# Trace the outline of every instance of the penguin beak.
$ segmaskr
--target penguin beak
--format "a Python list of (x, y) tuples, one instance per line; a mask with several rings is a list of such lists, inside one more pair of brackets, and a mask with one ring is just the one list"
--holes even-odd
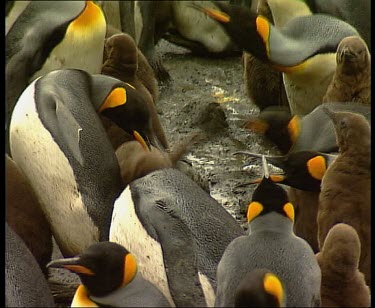
[(151, 151), (151, 144), (147, 137), (143, 138), (141, 134), (136, 131), (133, 131), (133, 135), (134, 137), (140, 144), (145, 151)]
[(215, 20), (216, 20), (222, 23), (226, 23), (230, 22), (230, 16), (221, 11), (210, 8), (207, 8), (194, 4), (189, 5), (189, 6), (198, 10), (209, 16)]
[(335, 112), (334, 112), (330, 110), (325, 106), (324, 105), (323, 110), (333, 122), (335, 125), (337, 121), (337, 120)]
[(80, 257), (75, 257), (71, 258), (66, 258), (54, 260), (50, 262), (47, 264), (47, 268), (61, 268), (66, 269), (78, 274), (94, 275), (94, 272), (88, 268), (82, 265)]

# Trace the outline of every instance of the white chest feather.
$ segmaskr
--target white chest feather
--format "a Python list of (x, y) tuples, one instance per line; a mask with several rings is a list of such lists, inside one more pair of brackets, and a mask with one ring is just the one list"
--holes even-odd
[(99, 240), (99, 231), (90, 219), (79, 192), (73, 172), (68, 160), (53, 139), (50, 133), (42, 124), (36, 111), (34, 99), (34, 83), (25, 90), (14, 109), (10, 127), (10, 146), (12, 157), (30, 181), (41, 202), (45, 214), (51, 225), (54, 236), (63, 254), (75, 255)]
[(331, 82), (336, 69), (336, 53), (331, 53), (329, 54), (323, 54), (317, 55), (310, 59), (303, 68), (292, 73), (283, 73), (284, 83), (292, 114), (306, 115), (322, 103), (322, 99), (326, 92), (328, 87)]
[(52, 50), (41, 69), (32, 76), (31, 81), (38, 77), (42, 76), (54, 70), (70, 68), (81, 69), (93, 74), (100, 74), (103, 60), (103, 53), (106, 30), (106, 22), (103, 16), (98, 21), (95, 26), (78, 29), (73, 27), (68, 29), (63, 40)]
[(131, 197), (131, 192), (129, 186), (126, 188), (115, 202), (113, 212), (110, 233), (110, 241), (119, 243), (131, 252), (136, 258), (138, 265), (138, 270), (144, 278), (154, 284), (164, 295), (168, 300), (170, 304), (174, 307), (175, 305), (169, 290), (167, 277), (165, 269), (161, 245), (156, 241), (150, 237), (139, 220), (135, 212), (133, 201)]

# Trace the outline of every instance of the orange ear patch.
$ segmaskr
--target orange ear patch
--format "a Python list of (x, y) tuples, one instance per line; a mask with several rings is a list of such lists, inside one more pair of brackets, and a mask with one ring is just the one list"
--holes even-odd
[(256, 26), (258, 34), (260, 35), (266, 47), (267, 56), (269, 57), (270, 55), (269, 45), (270, 25), (269, 21), (264, 17), (262, 16), (258, 16), (256, 19)]
[(280, 307), (283, 302), (284, 293), (282, 285), (280, 280), (274, 275), (270, 273), (265, 274), (265, 275), (263, 283), (265, 291), (270, 294), (275, 296), (277, 299)]
[(321, 180), (323, 177), (325, 173), (327, 168), (325, 159), (323, 156), (319, 155), (311, 159), (307, 162), (307, 165), (308, 171), (312, 177), (318, 180)]
[(263, 211), (263, 206), (261, 203), (254, 201), (249, 204), (247, 214), (247, 221), (250, 222), (256, 217)]
[(105, 101), (102, 105), (99, 110), (99, 112), (101, 112), (106, 109), (111, 108), (112, 108), (125, 104), (127, 100), (127, 96), (126, 89), (122, 87), (118, 87), (111, 91), (109, 95), (107, 97)]
[(294, 205), (293, 207), (292, 203), (289, 202), (284, 205), (283, 209), (288, 218), (293, 222), (294, 222), (295, 216)]
[(130, 253), (129, 253), (125, 256), (124, 261), (124, 274), (123, 285), (125, 285), (131, 282), (134, 278), (137, 272), (137, 265), (135, 257)]
[(262, 120), (257, 118), (247, 121), (243, 126), (243, 128), (253, 131), (260, 134), (265, 134), (269, 127), (269, 124)]
[(299, 135), (300, 135), (301, 125), (299, 116), (296, 115), (292, 117), (292, 118), (289, 122), (288, 126), (288, 130), (292, 143), (295, 143)]

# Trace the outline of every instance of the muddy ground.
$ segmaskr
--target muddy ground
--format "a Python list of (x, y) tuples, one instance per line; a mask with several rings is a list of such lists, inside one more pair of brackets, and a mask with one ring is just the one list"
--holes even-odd
[[(168, 139), (171, 145), (198, 129), (204, 132), (205, 136), (203, 140), (192, 147), (178, 167), (196, 180), (214, 198), (246, 229), (247, 225), (245, 220), (246, 210), (255, 187), (254, 185), (235, 189), (236, 185), (246, 182), (251, 177), (261, 175), (260, 162), (255, 163), (254, 167), (243, 170), (242, 166), (249, 160), (242, 156), (234, 156), (233, 153), (240, 150), (246, 150), (259, 153), (272, 154), (277, 153), (275, 148), (260, 136), (241, 128), (241, 125), (249, 115), (258, 114), (259, 109), (247, 99), (244, 86), (241, 56), (218, 58), (197, 56), (185, 49), (163, 40), (157, 45), (157, 51), (162, 55), (164, 65), (172, 77), (172, 82), (167, 86), (160, 86), (160, 96), (157, 105), (160, 118)], [(64, 270), (56, 269), (51, 269), (52, 280), (70, 284), (71, 288), (67, 290), (66, 297), (62, 292), (60, 286), (56, 286), (59, 292), (58, 306), (65, 307), (70, 304), (72, 295), (79, 280), (77, 276)], [(52, 259), (62, 257), (56, 248)]]

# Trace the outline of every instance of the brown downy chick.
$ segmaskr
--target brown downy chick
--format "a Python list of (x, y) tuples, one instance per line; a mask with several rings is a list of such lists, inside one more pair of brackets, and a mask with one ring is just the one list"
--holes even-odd
[(334, 124), (340, 153), (334, 162), (328, 168), (322, 180), (321, 191), (319, 198), (319, 206), (317, 219), (318, 225), (318, 235), (319, 247), (321, 248), (328, 233), (332, 226), (341, 222), (351, 225), (358, 233), (361, 243), (361, 254), (359, 266), (360, 271), (364, 273), (367, 285), (371, 285), (371, 167), (371, 133), (369, 124), (365, 117), (358, 114), (347, 112), (334, 112), (325, 107), (325, 111), (332, 120)]
[(322, 276), (321, 295), (322, 307), (370, 307), (371, 305), (369, 288), (366, 284), (363, 273), (360, 272), (358, 268), (361, 250), (361, 242), (355, 229), (348, 224), (340, 223), (333, 226), (328, 233), (321, 251), (316, 256), (321, 269)]
[(199, 133), (192, 133), (180, 142), (173, 145), (169, 151), (162, 151), (153, 146), (148, 147), (142, 137), (136, 133), (135, 135), (137, 139), (136, 141), (127, 141), (117, 148), (116, 153), (120, 168), (123, 181), (125, 186), (134, 180), (142, 177), (152, 172), (153, 171), (165, 168), (174, 168), (177, 162), (189, 149), (191, 145), (198, 141), (203, 136)]
[(168, 143), (162, 126), (159, 119), (156, 108), (155, 103), (158, 97), (158, 90), (156, 81), (153, 70), (148, 64), (146, 59), (138, 49), (133, 39), (130, 35), (123, 33), (116, 34), (106, 39), (105, 45), (104, 60), (102, 68), (102, 74), (116, 78), (133, 86), (144, 99), (147, 103), (147, 107), (149, 110), (153, 130), (164, 150), (168, 148)]
[(343, 39), (339, 44), (336, 55), (336, 61), (337, 65), (335, 73), (331, 82), (323, 99), (323, 103), (332, 102), (357, 102), (363, 104), (370, 104), (371, 94), (371, 56), (364, 40), (358, 36), (351, 36)]

